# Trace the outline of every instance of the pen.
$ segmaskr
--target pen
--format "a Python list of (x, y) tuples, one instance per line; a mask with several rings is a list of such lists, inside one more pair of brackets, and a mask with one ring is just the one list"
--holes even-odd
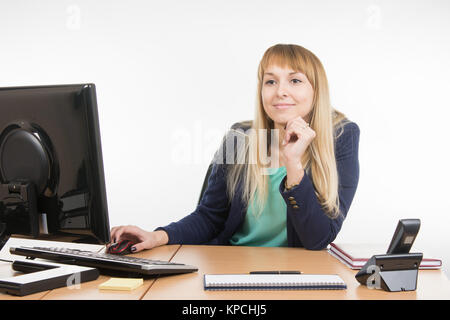
[(299, 271), (252, 271), (248, 274), (301, 274), (301, 272)]

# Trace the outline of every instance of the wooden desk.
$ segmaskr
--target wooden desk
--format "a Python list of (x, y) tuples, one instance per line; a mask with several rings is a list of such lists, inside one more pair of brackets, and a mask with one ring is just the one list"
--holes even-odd
[[(80, 288), (66, 287), (22, 297), (17, 297), (4, 294), (0, 294), (0, 300), (7, 299), (22, 300), (64, 300), (68, 299), (79, 300), (137, 300), (141, 299), (150, 300), (206, 300), (210, 299), (237, 300), (260, 300), (271, 299), (275, 300), (306, 299), (396, 299), (450, 299), (450, 283), (441, 270), (419, 270), (417, 291), (392, 293), (368, 288), (359, 284), (354, 277), (357, 271), (351, 270), (325, 251), (312, 251), (296, 248), (269, 248), (259, 247), (170, 245), (149, 250), (133, 255), (139, 257), (184, 263), (197, 266), (200, 270), (194, 273), (175, 275), (153, 279), (146, 279), (143, 286), (130, 292), (118, 291), (105, 291), (97, 289), (99, 284), (110, 278), (106, 276), (100, 276), (97, 280), (81, 284)], [(327, 274), (339, 274), (349, 287), (345, 290), (251, 291), (203, 291), (203, 275), (217, 273), (247, 273), (254, 270), (299, 270), (304, 273)], [(7, 276), (13, 273), (10, 264), (0, 262), (0, 275)]]
[[(195, 246), (183, 245), (178, 251), (172, 261), (194, 265), (199, 268), (199, 272), (161, 278), (157, 279), (143, 299), (151, 300), (156, 299), (185, 299), (189, 300), (208, 299), (238, 300), (243, 299), (253, 300), (278, 299), (382, 299), (450, 299), (450, 283), (441, 270), (419, 270), (417, 290), (408, 292), (387, 292), (382, 290), (370, 289), (359, 284), (354, 277), (357, 272), (345, 266), (325, 250), (319, 251), (313, 251), (297, 248), (274, 248), (227, 246)], [(299, 270), (304, 273), (317, 274), (338, 274), (347, 284), (346, 290), (250, 291), (204, 291), (203, 286), (203, 274), (226, 273), (247, 273), (254, 270)]]

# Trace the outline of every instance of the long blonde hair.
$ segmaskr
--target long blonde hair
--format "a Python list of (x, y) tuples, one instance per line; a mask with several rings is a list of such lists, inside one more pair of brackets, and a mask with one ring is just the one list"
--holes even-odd
[[(339, 216), (338, 178), (335, 155), (334, 144), (335, 134), (337, 127), (341, 127), (346, 118), (343, 114), (332, 108), (330, 103), (328, 83), (325, 71), (321, 62), (312, 52), (298, 45), (286, 44), (278, 44), (269, 48), (264, 54), (258, 68), (258, 81), (255, 116), (250, 131), (236, 133), (245, 135), (245, 142), (237, 156), (237, 162), (227, 170), (227, 191), (231, 200), (236, 194), (237, 190), (241, 192), (242, 200), (248, 205), (255, 203), (256, 212), (261, 213), (268, 195), (268, 176), (264, 172), (266, 165), (261, 162), (260, 156), (261, 152), (260, 148), (264, 147), (270, 153), (271, 134), (274, 124), (264, 110), (261, 96), (264, 72), (269, 66), (276, 65), (282, 67), (288, 67), (295, 71), (304, 73), (314, 89), (314, 94), (310, 116), (310, 127), (317, 133), (301, 160), (304, 170), (310, 172), (316, 195), (324, 210), (331, 219)], [(267, 141), (267, 146), (261, 145), (260, 141)], [(242, 182), (242, 189), (236, 188)]]

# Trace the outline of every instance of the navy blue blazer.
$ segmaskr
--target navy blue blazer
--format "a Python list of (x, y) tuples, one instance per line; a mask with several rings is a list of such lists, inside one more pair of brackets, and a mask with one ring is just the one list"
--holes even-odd
[[(307, 171), (299, 184), (288, 191), (284, 191), (285, 177), (280, 184), (279, 191), (287, 205), (287, 238), (289, 247), (302, 247), (312, 250), (320, 250), (326, 248), (336, 237), (342, 226), (355, 194), (359, 178), (359, 168), (358, 151), (360, 130), (355, 122), (347, 122), (340, 130), (344, 131), (335, 134), (335, 152), (339, 181), (339, 187), (338, 191), (341, 215), (334, 219), (328, 217), (318, 201), (313, 184)], [(214, 163), (205, 192), (195, 211), (178, 221), (155, 230), (166, 230), (169, 238), (169, 244), (195, 244), (230, 245), (229, 240), (243, 222), (247, 209), (245, 203), (241, 200), (239, 187), (234, 198), (230, 200), (227, 195), (226, 186), (226, 165)], [(295, 200), (295, 205), (291, 204), (291, 200)]]

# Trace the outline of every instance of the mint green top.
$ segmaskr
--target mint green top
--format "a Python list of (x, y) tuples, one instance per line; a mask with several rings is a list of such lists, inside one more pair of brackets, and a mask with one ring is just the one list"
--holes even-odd
[(268, 170), (269, 175), (268, 198), (261, 214), (257, 218), (253, 204), (248, 207), (244, 222), (231, 238), (230, 242), (232, 245), (253, 246), (278, 247), (287, 246), (287, 241), (286, 218), (287, 206), (279, 191), (279, 186), (282, 180), (286, 175), (286, 169), (284, 166), (279, 168), (272, 168)]

